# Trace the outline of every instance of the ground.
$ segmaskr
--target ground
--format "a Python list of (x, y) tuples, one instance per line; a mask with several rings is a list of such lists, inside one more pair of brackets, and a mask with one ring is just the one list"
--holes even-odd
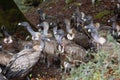
[[(105, 24), (105, 25), (109, 24), (107, 22), (109, 19), (113, 14), (113, 10), (114, 6), (116, 3), (110, 2), (109, 0), (105, 0), (101, 2), (98, 2), (94, 5), (92, 5), (91, 0), (71, 0), (71, 2), (69, 3), (65, 2), (65, 0), (54, 0), (50, 1), (48, 0), (48, 2), (44, 2), (37, 7), (31, 9), (25, 13), (24, 13), (26, 18), (36, 27), (36, 26), (39, 22), (39, 18), (37, 13), (37, 9), (39, 8), (43, 10), (46, 14), (54, 16), (55, 15), (62, 15), (62, 19), (63, 18), (65, 17), (70, 18), (70, 17), (74, 11), (75, 11), (78, 6), (80, 11), (85, 13), (87, 15), (92, 15), (94, 19), (94, 22), (100, 22), (101, 24)], [(46, 66), (46, 64), (43, 64), (41, 63), (39, 61), (33, 69), (31, 73), (33, 73), (29, 76), (31, 76), (31, 80), (61, 80), (62, 76), (62, 72), (63, 73), (60, 69), (50, 68), (48, 69)], [(57, 17), (60, 18), (61, 18), (61, 17)]]
[(39, 8), (43, 10), (44, 10), (45, 13), (49, 15), (55, 16), (56, 15), (62, 15), (64, 17), (65, 15), (68, 19), (76, 9), (78, 6), (79, 8), (80, 11), (85, 13), (87, 15), (92, 15), (95, 20), (93, 21), (99, 22), (99, 21), (103, 23), (104, 22), (105, 24), (110, 17), (111, 17), (114, 6), (117, 3), (113, 3), (106, 0), (107, 1), (104, 1), (96, 3), (96, 5), (92, 5), (91, 0), (72, 0), (72, 2), (68, 4), (64, 2), (66, 1), (64, 0), (59, 1), (55, 0), (50, 1), (52, 2), (45, 2), (41, 4), (37, 7), (33, 8), (33, 9), (26, 12), (25, 15), (28, 20), (29, 18), (29, 20), (35, 27), (39, 22), (39, 18), (37, 13), (37, 9)]

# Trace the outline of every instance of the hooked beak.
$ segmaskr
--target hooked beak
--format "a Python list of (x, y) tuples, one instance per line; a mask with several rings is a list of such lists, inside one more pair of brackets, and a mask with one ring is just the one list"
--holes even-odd
[(12, 37), (10, 36), (5, 38), (4, 38), (3, 42), (4, 40), (4, 43), (9, 44), (13, 42)]
[(41, 28), (42, 30), (43, 26), (43, 23), (39, 24), (38, 23), (36, 27), (39, 29)]
[(91, 29), (88, 29), (88, 32), (92, 32)]
[(40, 24), (37, 24), (37, 27), (40, 27)]
[(18, 26), (21, 26), (21, 23), (18, 23)]
[(102, 37), (99, 38), (99, 42), (102, 46), (106, 41), (106, 39)]
[(73, 40), (75, 36), (74, 34), (67, 34), (67, 38), (70, 40)]

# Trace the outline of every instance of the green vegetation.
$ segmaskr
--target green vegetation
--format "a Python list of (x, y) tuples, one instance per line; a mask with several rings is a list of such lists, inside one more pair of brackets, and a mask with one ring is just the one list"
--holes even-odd
[[(3, 24), (5, 26), (9, 33), (9, 34), (14, 35), (12, 34), (18, 33), (25, 36), (21, 36), (24, 37), (29, 34), (26, 34), (25, 30), (23, 30), (24, 28), (23, 27), (19, 28), (17, 26), (19, 22), (24, 21), (28, 21), (23, 14), (19, 9), (15, 3), (14, 0), (0, 0), (0, 6), (1, 4), (0, 9), (0, 28)], [(2, 37), (2, 35), (0, 32), (0, 37)]]
[(101, 0), (91, 0), (93, 5), (95, 5), (99, 4)]
[(29, 6), (25, 6), (23, 0), (19, 1), (21, 0), (14, 0), (17, 5), (22, 12), (25, 12), (29, 10), (31, 8)]
[(70, 4), (73, 0), (65, 0), (66, 5), (67, 4)]
[(39, 4), (43, 2), (43, 0), (14, 0), (15, 2), (18, 6), (21, 11), (24, 12), (28, 11), (28, 10), (32, 8), (30, 7), (35, 7), (39, 5)]
[(96, 19), (100, 19), (104, 17), (105, 16), (110, 14), (110, 11), (106, 10), (103, 11), (98, 13), (97, 13), (94, 18)]
[(120, 56), (119, 52), (120, 52), (119, 46), (115, 40), (113, 40), (113, 39), (109, 34), (108, 36), (108, 42), (105, 44), (109, 44), (109, 46), (104, 46), (109, 50), (104, 50), (103, 46), (102, 49), (96, 53), (92, 53), (90, 54), (94, 55), (95, 58), (87, 63), (82, 63), (79, 68), (78, 68), (71, 72), (71, 74), (68, 79), (67, 77), (66, 80), (113, 80), (117, 79), (116, 80), (120, 79), (120, 59), (119, 55)]
[(26, 21), (26, 19), (22, 13), (18, 8), (16, 4), (15, 4), (13, 0), (1, 0), (0, 3), (1, 7), (0, 5), (0, 26), (5, 25), (5, 26), (9, 32), (10, 34), (11, 32), (11, 34), (15, 32), (16, 27), (18, 23), (18, 22), (25, 21)]

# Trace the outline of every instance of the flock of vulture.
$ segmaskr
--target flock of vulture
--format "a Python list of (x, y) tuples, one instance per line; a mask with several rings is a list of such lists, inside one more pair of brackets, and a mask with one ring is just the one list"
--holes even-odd
[[(38, 31), (34, 31), (28, 22), (22, 22), (18, 23), (19, 27), (23, 27), (30, 33), (31, 39), (32, 40), (27, 40), (30, 37), (26, 37), (26, 41), (14, 39), (7, 31), (3, 25), (1, 28), (1, 32), (3, 33), (4, 37), (2, 41), (1, 40), (0, 51), (0, 63), (1, 67), (0, 74), (0, 80), (7, 80), (18, 77), (23, 77), (27, 75), (32, 69), (32, 68), (39, 60), (44, 63), (47, 63), (46, 67), (63, 67), (65, 73), (67, 72), (74, 67), (76, 67), (80, 66), (80, 63), (89, 61), (89, 57), (86, 56), (91, 52), (96, 52), (102, 48), (107, 42), (107, 36), (109, 31), (113, 37), (113, 38), (119, 41), (120, 31), (120, 23), (119, 25), (120, 17), (120, 4), (118, 3), (115, 8), (114, 15), (109, 21), (113, 25), (109, 26), (100, 25), (100, 23), (94, 23), (92, 16), (86, 15), (82, 12), (81, 13), (77, 7), (76, 11), (73, 14), (70, 19), (66, 18), (62, 19), (61, 21), (57, 20), (56, 21), (56, 16), (49, 16), (45, 14), (42, 10), (38, 9), (39, 19), (40, 23), (37, 25)], [(52, 21), (47, 21), (52, 18), (53, 19), (55, 19)], [(100, 35), (100, 33), (105, 33), (104, 35)]]

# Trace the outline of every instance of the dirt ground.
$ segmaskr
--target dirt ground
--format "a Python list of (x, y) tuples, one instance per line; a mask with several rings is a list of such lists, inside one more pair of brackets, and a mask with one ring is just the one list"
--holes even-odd
[[(50, 0), (52, 1), (45, 2), (41, 4), (37, 7), (33, 8), (27, 12), (26, 11), (25, 16), (35, 27), (39, 22), (39, 18), (37, 13), (37, 9), (39, 8), (43, 10), (44, 10), (44, 12), (48, 15), (53, 15), (51, 16), (58, 15), (62, 15), (62, 18), (66, 18), (64, 17), (70, 18), (70, 17), (74, 11), (75, 11), (78, 6), (80, 11), (85, 13), (87, 15), (92, 15), (94, 19), (95, 22), (99, 22), (103, 24), (107, 25), (108, 18), (109, 19), (112, 15), (113, 9), (115, 4), (117, 3), (113, 2), (115, 3), (108, 1), (110, 0), (105, 0), (101, 2), (99, 2), (94, 5), (92, 5), (91, 0), (72, 0), (72, 2), (68, 4), (65, 3), (65, 0)], [(32, 73), (31, 78), (31, 80), (61, 80), (62, 78), (62, 73), (63, 73), (60, 69), (56, 68), (48, 68), (47, 69), (46, 64), (45, 64), (38, 62), (34, 68), (33, 69), (31, 73)], [(98, 16), (97, 18), (96, 15), (97, 15), (101, 12), (103, 12), (104, 11), (109, 11), (109, 13), (100, 17)], [(60, 16), (59, 18), (61, 18)]]
[[(52, 2), (45, 2), (39, 5), (39, 6), (32, 9), (25, 13), (26, 18), (35, 26), (39, 23), (39, 18), (37, 13), (37, 9), (39, 8), (44, 11), (47, 15), (51, 15), (53, 16), (58, 15), (62, 15), (62, 17), (66, 18), (64, 17), (66, 16), (67, 18), (71, 18), (70, 17), (74, 11), (75, 11), (78, 6), (79, 8), (80, 11), (85, 13), (87, 15), (92, 15), (95, 20), (93, 21), (100, 22), (98, 21), (106, 23), (109, 18), (111, 17), (112, 13), (113, 10), (116, 3), (115, 1), (114, 3), (106, 0), (96, 3), (96, 5), (92, 5), (91, 0), (72, 0), (72, 2), (68, 4), (65, 3), (65, 0), (59, 0), (61, 1), (55, 0), (50, 1)], [(105, 10), (110, 11), (109, 16), (108, 14), (101, 17), (96, 17), (97, 14), (104, 11), (107, 11)], [(61, 17), (61, 16), (59, 17), (60, 19)]]

